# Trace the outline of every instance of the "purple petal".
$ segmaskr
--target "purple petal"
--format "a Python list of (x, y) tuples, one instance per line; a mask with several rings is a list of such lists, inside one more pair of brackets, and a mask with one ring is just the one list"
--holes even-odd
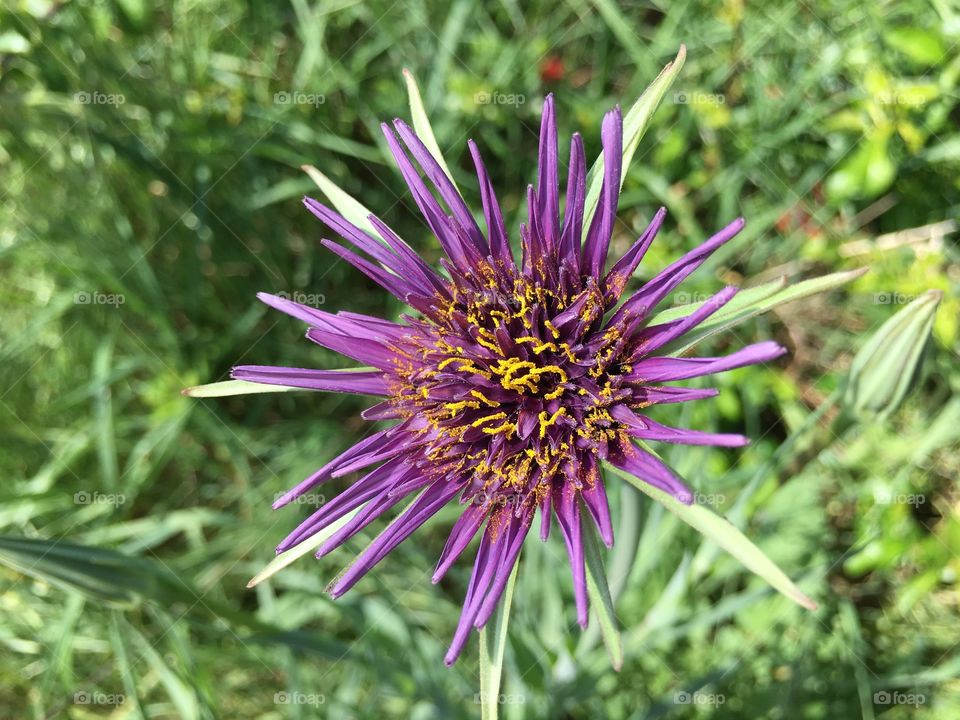
[(579, 265), (580, 245), (584, 212), (586, 179), (585, 156), (582, 139), (579, 133), (575, 133), (571, 140), (570, 161), (567, 184), (564, 221), (560, 245), (560, 257), (568, 262), (575, 272), (579, 272)]
[(610, 453), (609, 460), (613, 465), (626, 472), (669, 494), (679, 501), (685, 504), (693, 504), (693, 495), (680, 479), (661, 461), (657, 458), (629, 442), (625, 442), (620, 445), (615, 452)]
[(432, 580), (433, 584), (439, 582), (456, 560), (467, 547), (486, 518), (489, 509), (485, 506), (477, 503), (471, 503), (463, 512), (451, 530), (446, 544), (439, 559)]
[(506, 550), (508, 543), (502, 533), (497, 540), (493, 539), (489, 525), (487, 531), (483, 533), (466, 594), (462, 612), (450, 646), (443, 660), (448, 667), (454, 663), (464, 647), (467, 641), (482, 600), (490, 583), (494, 572)]
[(387, 370), (395, 368), (399, 357), (396, 351), (375, 340), (340, 334), (314, 327), (309, 329), (306, 334), (309, 339), (321, 346), (363, 363)]
[(583, 629), (587, 627), (589, 606), (587, 595), (582, 539), (582, 530), (579, 505), (574, 488), (569, 483), (554, 491), (553, 505), (566, 546), (572, 571), (578, 622)]
[(436, 188), (456, 219), (460, 226), (482, 255), (486, 255), (489, 251), (486, 240), (463, 199), (443, 169), (413, 130), (400, 119), (394, 119), (394, 126), (413, 156)]
[(739, 218), (696, 248), (660, 272), (624, 303), (610, 322), (616, 322), (625, 315), (631, 316), (636, 324), (647, 317), (655, 306), (687, 277), (704, 263), (713, 252), (738, 234), (744, 224), (743, 218)]
[[(409, 159), (392, 129), (384, 122), (381, 127), (389, 147), (423, 217), (447, 255), (457, 268), (466, 271), (472, 267), (471, 261), (467, 254), (468, 250), (450, 230), (445, 213), (432, 195)], [(475, 253), (477, 248), (470, 247)]]
[(358, 269), (401, 301), (405, 301), (405, 297), (415, 292), (416, 288), (405, 280), (375, 265), (348, 249), (328, 239), (322, 239), (320, 243)]
[(603, 143), (604, 175), (598, 205), (586, 237), (582, 252), (581, 265), (584, 272), (596, 278), (602, 274), (615, 222), (620, 189), (622, 157), (622, 119), (619, 106), (605, 115), (601, 131)]
[(459, 491), (458, 485), (444, 479), (433, 484), (402, 513), (387, 526), (356, 559), (327, 589), (333, 598), (339, 597), (348, 590), (398, 545), (429, 519)]
[(627, 376), (630, 381), (635, 383), (666, 382), (693, 378), (725, 371), (743, 366), (771, 361), (784, 354), (787, 350), (773, 341), (764, 341), (746, 347), (725, 357), (717, 358), (706, 357), (698, 358), (651, 357), (638, 361), (633, 365), (631, 373)]
[(646, 416), (637, 414), (622, 404), (611, 409), (611, 415), (630, 428), (629, 433), (634, 437), (641, 439), (672, 443), (692, 445), (708, 445), (728, 447), (738, 447), (748, 444), (749, 440), (745, 436), (738, 434), (716, 433), (710, 433), (694, 430), (670, 427), (656, 422)]
[(507, 530), (503, 531), (509, 541), (507, 549), (503, 556), (497, 564), (493, 582), (485, 597), (473, 624), (477, 628), (482, 628), (487, 622), (495, 610), (502, 596), (532, 522), (533, 512), (528, 512), (519, 518), (513, 517)]
[(607, 547), (613, 547), (614, 539), (610, 511), (605, 488), (599, 473), (593, 478), (593, 483), (588, 485), (581, 490), (581, 495), (588, 510), (599, 532), (601, 539)]
[(603, 286), (609, 298), (618, 298), (629, 280), (633, 275), (659, 231), (666, 216), (666, 208), (661, 207), (657, 212), (648, 227), (609, 272), (604, 280)]
[(649, 404), (667, 404), (699, 400), (717, 396), (720, 392), (715, 388), (690, 388), (670, 386), (652, 386), (646, 385), (639, 388), (635, 391), (636, 398), (641, 402)]
[(537, 210), (540, 228), (545, 246), (548, 251), (558, 243), (559, 235), (557, 226), (559, 218), (558, 157), (558, 147), (557, 130), (553, 94), (548, 94), (544, 101), (540, 134), (537, 198), (538, 203)]
[(635, 355), (638, 357), (650, 354), (660, 348), (685, 334), (727, 304), (738, 292), (738, 287), (728, 286), (703, 302), (700, 306), (687, 316), (673, 321), (644, 328), (639, 335), (639, 347)]
[(481, 199), (488, 232), (492, 256), (509, 266), (513, 265), (514, 261), (503, 219), (501, 209), (496, 197), (491, 180), (475, 143), (469, 139), (468, 144), (474, 162), (480, 185)]
[(314, 390), (358, 394), (388, 396), (391, 392), (383, 373), (379, 371), (327, 370), (247, 365), (234, 367), (231, 371), (231, 378), (245, 381), (271, 385), (283, 385)]
[(333, 477), (332, 473), (340, 466), (359, 456), (381, 447), (390, 441), (396, 427), (374, 433), (331, 460), (317, 471), (275, 501), (272, 507), (276, 509), (282, 507), (317, 485)]

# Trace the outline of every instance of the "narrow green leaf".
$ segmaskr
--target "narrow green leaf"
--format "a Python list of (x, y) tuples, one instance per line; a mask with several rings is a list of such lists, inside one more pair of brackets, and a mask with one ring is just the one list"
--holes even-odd
[[(665, 94), (682, 68), (686, 55), (685, 45), (681, 45), (676, 58), (665, 66), (659, 75), (634, 103), (624, 117), (623, 124), (623, 156), (620, 183), (621, 187), (629, 168), (630, 163), (651, 118)], [(583, 230), (583, 237), (585, 238), (598, 204), (603, 177), (604, 163), (602, 153), (588, 173)]]
[(402, 72), (405, 78), (414, 129), (418, 136), (442, 168), (456, 188), (456, 183), (447, 165), (437, 142), (424, 106), (418, 86), (413, 75), (408, 69), (404, 68)]
[[(850, 282), (863, 275), (869, 268), (859, 268), (851, 271), (844, 271), (806, 280), (787, 286), (784, 278), (741, 291), (725, 306), (703, 323), (677, 341), (666, 346), (662, 351), (667, 354), (682, 354), (706, 338), (731, 328), (781, 305), (819, 293), (835, 289)], [(667, 310), (654, 317), (650, 324), (656, 324), (687, 315), (703, 303), (697, 303)]]
[(305, 389), (289, 386), (255, 383), (243, 380), (229, 380), (184, 388), (181, 392), (184, 396), (199, 398), (223, 397), (240, 395), (294, 391)]
[(499, 696), (510, 609), (519, 565), (519, 560), (514, 565), (506, 587), (497, 609), (484, 627), (480, 631), (479, 647), (480, 659), (480, 690), (481, 716), (483, 720), (497, 720), (499, 706)]
[(619, 672), (623, 663), (623, 645), (621, 635), (607, 578), (595, 529), (585, 522), (581, 534), (583, 538), (587, 588), (592, 608), (598, 620), (601, 634), (614, 670)]
[(136, 678), (129, 657), (126, 644), (130, 639), (122, 630), (121, 625), (123, 618), (119, 611), (112, 611), (110, 617), (110, 640), (116, 660), (116, 666), (120, 672), (126, 697), (123, 704), (129, 703), (135, 711), (134, 717), (148, 717), (141, 702)]
[(816, 603), (805, 595), (772, 561), (731, 523), (724, 518), (699, 505), (684, 505), (668, 494), (625, 472), (605, 463), (606, 470), (626, 480), (665, 507), (699, 532), (731, 554), (748, 569), (762, 578), (777, 590), (798, 604), (810, 610), (816, 609)]
[(897, 409), (903, 401), (918, 373), (925, 348), (933, 327), (937, 309), (942, 298), (942, 291), (930, 290), (917, 298), (886, 321), (857, 354), (852, 362), (844, 402), (861, 415), (883, 419)]
[(351, 223), (376, 238), (380, 237), (368, 218), (372, 213), (365, 206), (343, 190), (335, 183), (315, 167), (309, 165), (305, 165), (300, 168), (310, 177), (338, 212)]
[(315, 535), (302, 543), (278, 555), (272, 560), (247, 583), (247, 588), (252, 588), (271, 577), (294, 562), (294, 561), (316, 549), (324, 542), (348, 522), (360, 511), (360, 507), (331, 524)]
[(106, 549), (72, 544), (65, 541), (10, 537), (0, 537), (0, 563), (21, 573), (82, 594), (98, 603), (115, 607), (133, 607), (141, 597), (155, 595), (158, 580), (144, 561)]
[(135, 627), (121, 618), (124, 633), (135, 641), (135, 645), (141, 656), (155, 673), (177, 712), (177, 717), (187, 720), (194, 720), (200, 718), (200, 710), (196, 693), (190, 687), (171, 666), (166, 656), (159, 653), (152, 642), (148, 639)]
[[(787, 286), (787, 276), (781, 276), (776, 279), (757, 286), (742, 289), (720, 310), (710, 319), (714, 319), (726, 313), (732, 314), (749, 308), (783, 289)], [(665, 309), (653, 316), (650, 321), (651, 325), (662, 324), (688, 316), (703, 305), (703, 301), (677, 305)]]

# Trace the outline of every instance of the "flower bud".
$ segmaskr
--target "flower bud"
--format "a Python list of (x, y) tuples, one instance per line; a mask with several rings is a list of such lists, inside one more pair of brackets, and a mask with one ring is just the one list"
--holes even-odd
[(899, 407), (912, 385), (918, 373), (926, 345), (931, 333), (937, 308), (942, 297), (942, 291), (930, 290), (917, 298), (885, 322), (856, 355), (851, 366), (844, 403), (862, 417), (885, 418)]

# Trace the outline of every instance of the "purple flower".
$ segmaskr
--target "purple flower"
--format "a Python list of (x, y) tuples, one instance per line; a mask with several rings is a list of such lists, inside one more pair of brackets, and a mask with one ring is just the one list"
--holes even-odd
[(461, 618), (445, 662), (452, 665), (466, 643), (471, 627), (482, 628), (494, 611), (539, 509), (541, 538), (547, 538), (554, 515), (570, 558), (579, 624), (587, 625), (588, 607), (584, 561), (581, 515), (589, 516), (606, 545), (613, 544), (612, 523), (599, 463), (604, 460), (685, 502), (693, 496), (671, 469), (635, 443), (635, 439), (699, 445), (740, 446), (746, 437), (666, 427), (647, 416), (650, 406), (709, 398), (717, 391), (679, 387), (671, 383), (776, 358), (785, 351), (773, 342), (761, 342), (721, 358), (682, 358), (657, 355), (728, 302), (738, 290), (728, 286), (684, 318), (650, 326), (651, 310), (744, 225), (740, 218), (662, 271), (620, 303), (625, 288), (664, 221), (663, 208), (631, 248), (607, 270), (607, 256), (615, 221), (621, 176), (622, 120), (619, 107), (606, 114), (602, 126), (604, 176), (595, 214), (585, 229), (586, 169), (582, 139), (572, 137), (564, 212), (560, 214), (558, 143), (553, 98), (546, 97), (542, 117), (537, 184), (528, 188), (528, 221), (519, 228), (523, 257), (515, 259), (493, 187), (474, 142), (468, 142), (479, 180), (486, 232), (481, 228), (437, 160), (404, 121), (382, 126), (387, 142), (425, 220), (446, 254), (440, 272), (428, 265), (378, 217), (368, 219), (381, 238), (375, 238), (316, 200), (305, 198), (305, 206), (354, 249), (326, 240), (322, 243), (417, 312), (395, 322), (349, 312), (329, 313), (263, 293), (260, 300), (309, 324), (308, 339), (370, 367), (354, 371), (238, 366), (232, 377), (253, 382), (384, 397), (362, 417), (394, 424), (363, 439), (285, 494), (274, 506), (278, 508), (329, 479), (362, 470), (367, 473), (303, 522), (277, 548), (287, 551), (355, 510), (359, 510), (319, 547), (318, 557), (327, 554), (407, 498), (415, 498), (327, 589), (337, 598), (447, 503), (459, 502), (462, 508), (432, 577), (437, 583), (478, 533), (480, 538)]

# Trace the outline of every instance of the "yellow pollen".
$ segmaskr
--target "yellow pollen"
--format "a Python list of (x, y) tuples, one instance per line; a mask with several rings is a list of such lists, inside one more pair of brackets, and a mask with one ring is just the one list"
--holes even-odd
[(472, 423), (470, 427), (478, 427), (484, 423), (508, 417), (505, 412), (498, 412), (484, 417), (477, 420)]
[(545, 349), (549, 349), (553, 352), (558, 352), (557, 346), (552, 342), (545, 342), (531, 349), (534, 353), (539, 354)]
[(541, 411), (538, 418), (540, 423), (540, 431), (539, 436), (542, 440), (546, 435), (546, 428), (556, 423), (558, 418), (566, 414), (566, 408), (561, 407), (550, 417), (546, 411)]
[(476, 409), (479, 408), (479, 403), (475, 401), (461, 401), (457, 402), (445, 403), (444, 407), (450, 411), (450, 417), (454, 417), (459, 411), (468, 408)]
[(482, 431), (487, 434), (497, 434), (506, 430), (508, 438), (517, 430), (517, 426), (511, 422), (507, 421), (497, 426), (487, 428), (483, 428)]
[(479, 391), (474, 389), (470, 391), (470, 394), (486, 404), (491, 407), (497, 407), (501, 404), (499, 402), (488, 399), (484, 394)]

